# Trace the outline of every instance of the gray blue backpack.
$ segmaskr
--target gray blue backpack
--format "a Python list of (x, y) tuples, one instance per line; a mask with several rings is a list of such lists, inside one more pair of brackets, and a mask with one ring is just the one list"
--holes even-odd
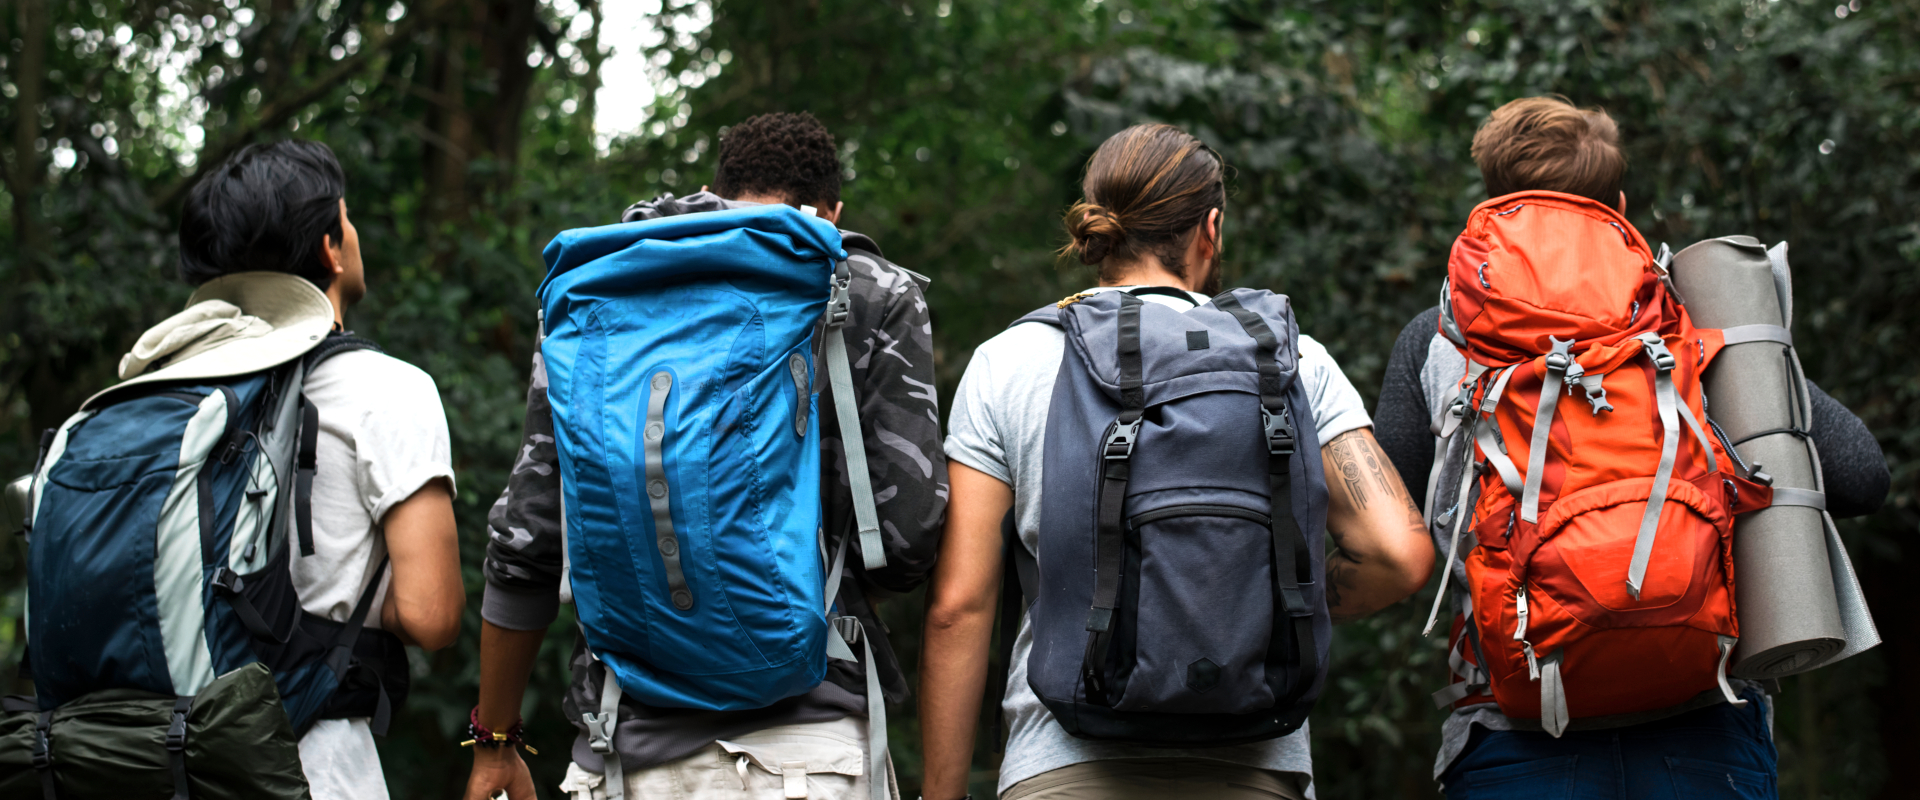
[(35, 795), (45, 798), (204, 797), (304, 798), (308, 794), (295, 743), (318, 719), (368, 716), (383, 734), (395, 695), (403, 699), (407, 681), (405, 649), (391, 633), (363, 629), (384, 560), (345, 624), (304, 613), (291, 580), (291, 558), (314, 551), (309, 501), (317, 464), (318, 408), (302, 394), (306, 375), (328, 356), (374, 345), (335, 333), (285, 364), (253, 374), (138, 385), (103, 393), (42, 439), (38, 464), (15, 500), (28, 536), (28, 656), (38, 698), (8, 698), (0, 707), (0, 797)]
[[(1281, 737), (1301, 727), (1324, 684), (1331, 627), (1322, 578), (1327, 494), (1308, 392), (1297, 377), (1297, 327), (1286, 296), (1236, 288), (1186, 313), (1136, 296), (1159, 292), (1188, 299), (1183, 291), (1150, 288), (1075, 296), (1020, 319), (1060, 327), (1068, 339), (1047, 418), (1037, 569), (1010, 530), (1008, 549), (1028, 602), (1034, 644), (1027, 664), (1030, 686), (1067, 732), (1081, 738), (1175, 747), (1222, 746)], [(1018, 601), (1002, 606), (1017, 616)]]

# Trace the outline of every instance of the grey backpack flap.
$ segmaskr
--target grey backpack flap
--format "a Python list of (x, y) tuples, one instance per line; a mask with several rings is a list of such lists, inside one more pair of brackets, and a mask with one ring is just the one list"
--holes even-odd
[(1046, 425), (1037, 586), (1030, 612), (1034, 643), (1028, 666), (1029, 683), (1067, 732), (1082, 738), (1167, 746), (1221, 746), (1275, 738), (1299, 729), (1323, 687), (1331, 627), (1321, 578), (1327, 494), (1308, 394), (1297, 377), (1297, 328), (1286, 296), (1238, 288), (1186, 313), (1120, 291), (1103, 292), (1022, 318), (1060, 326), (1068, 338)]

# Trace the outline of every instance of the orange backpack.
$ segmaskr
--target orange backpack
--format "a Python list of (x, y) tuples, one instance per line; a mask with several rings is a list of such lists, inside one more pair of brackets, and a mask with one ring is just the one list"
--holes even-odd
[(1477, 206), (1453, 248), (1442, 298), (1440, 330), (1465, 356), (1470, 367), (1439, 421), (1443, 438), (1466, 437), (1455, 452), (1456, 505), (1431, 521), (1452, 540), (1448, 568), (1466, 530), (1476, 543), (1464, 559), (1472, 607), (1455, 623), (1453, 664), (1460, 680), (1435, 698), (1462, 706), (1494, 701), (1511, 718), (1536, 719), (1556, 737), (1575, 719), (1620, 715), (1676, 706), (1712, 691), (1739, 705), (1725, 674), (1737, 636), (1731, 544), (1733, 515), (1768, 506), (1772, 490), (1741, 475), (1724, 440), (1709, 433), (1700, 376), (1724, 344), (1721, 330), (1695, 328), (1666, 277), (1665, 265), (1621, 214), (1594, 200), (1553, 192), (1522, 192)]

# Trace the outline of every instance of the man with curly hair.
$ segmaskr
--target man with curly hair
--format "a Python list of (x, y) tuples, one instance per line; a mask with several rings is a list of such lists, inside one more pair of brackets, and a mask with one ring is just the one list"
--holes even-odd
[[(886, 567), (866, 571), (855, 536), (838, 596), (840, 607), (871, 631), (882, 631), (872, 600), (913, 590), (930, 575), (944, 522), (947, 475), (937, 420), (930, 319), (923, 293), (925, 279), (886, 260), (872, 238), (842, 230), (852, 275), (852, 303), (845, 331), (868, 466), (883, 532)], [(868, 742), (865, 662), (835, 660), (823, 682), (809, 692), (754, 711), (712, 711), (650, 707), (628, 695), (621, 699), (614, 745), (624, 770), (625, 797), (730, 798), (866, 798), (872, 781), (892, 777), (862, 774)], [(490, 511), (477, 724), (493, 732), (516, 726), (529, 674), (545, 632), (569, 597), (561, 520), (560, 481), (545, 367), (536, 351), (522, 446), (505, 491)], [(810, 114), (777, 113), (753, 117), (722, 132), (713, 187), (682, 198), (669, 194), (626, 208), (622, 223), (780, 202), (837, 224), (843, 213), (835, 138)], [(601, 681), (591, 674), (591, 657), (577, 640), (565, 708), (580, 729), (562, 790), (578, 800), (596, 800), (606, 795), (603, 755), (592, 750), (578, 711), (599, 708)], [(478, 748), (466, 798), (484, 800), (503, 790), (511, 800), (534, 800), (534, 789), (524, 762), (511, 747)], [(828, 535), (841, 537), (853, 528), (851, 489), (835, 414), (820, 414)], [(909, 687), (885, 637), (871, 638), (883, 696), (895, 704), (905, 701)], [(838, 402), (824, 386), (819, 408)]]

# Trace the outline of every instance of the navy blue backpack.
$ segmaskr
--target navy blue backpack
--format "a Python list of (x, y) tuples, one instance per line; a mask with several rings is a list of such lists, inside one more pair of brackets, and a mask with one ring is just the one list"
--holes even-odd
[[(306, 375), (324, 359), (344, 351), (376, 348), (369, 342), (336, 333), (280, 367), (235, 377), (137, 385), (101, 394), (43, 438), (35, 473), (25, 482), (28, 544), (28, 659), (37, 694), (31, 761), (49, 798), (55, 785), (85, 786), (90, 749), (112, 749), (61, 735), (62, 725), (116, 727), (113, 704), (157, 697), (172, 705), (171, 722), (161, 717), (167, 753), (118, 753), (122, 767), (146, 759), (171, 778), (175, 798), (187, 797), (187, 775), (232, 769), (233, 753), (212, 753), (193, 741), (204, 722), (240, 712), (208, 707), (195, 696), (234, 696), (224, 682), (260, 664), (272, 675), (254, 683), (285, 720), (254, 719), (268, 734), (276, 723), (291, 739), (256, 743), (261, 753), (294, 742), (322, 717), (372, 716), (375, 731), (385, 733), (393, 695), (404, 696), (407, 678), (404, 648), (391, 633), (363, 630), (384, 560), (345, 624), (304, 613), (292, 584), (290, 547), (310, 555), (313, 545), (309, 500), (316, 467), (318, 409), (301, 394)], [(292, 779), (306, 792), (294, 754)]]
[[(544, 356), (560, 464), (570, 587), (586, 642), (603, 673), (599, 707), (582, 715), (592, 748), (605, 756), (608, 797), (621, 797), (623, 773), (613, 747), (619, 699), (627, 694), (650, 706), (715, 710), (757, 709), (810, 690), (824, 680), (828, 656), (853, 660), (852, 642), (866, 648), (871, 782), (878, 798), (887, 793), (884, 708), (871, 653), (858, 620), (835, 609), (847, 538), (831, 545), (824, 539), (817, 381), (821, 359), (837, 398), (855, 398), (843, 335), (851, 277), (839, 231), (823, 220), (778, 204), (565, 231), (544, 251), (550, 273), (541, 287)], [(869, 570), (885, 564), (855, 402), (834, 403), (844, 440), (862, 552)]]
[[(1034, 637), (1027, 670), (1031, 687), (1066, 731), (1076, 737), (1170, 747), (1224, 746), (1284, 736), (1302, 726), (1324, 685), (1331, 625), (1324, 594), (1323, 540), (1328, 499), (1309, 395), (1298, 375), (1297, 328), (1286, 296), (1238, 288), (1186, 313), (1135, 295), (1184, 292), (1150, 288), (1079, 295), (1021, 318), (1062, 328), (1068, 339), (1046, 422), (1038, 565), (1007, 526), (1009, 565), (1022, 584)], [(1012, 596), (1003, 601), (1003, 642), (1010, 644), (1022, 603)]]

